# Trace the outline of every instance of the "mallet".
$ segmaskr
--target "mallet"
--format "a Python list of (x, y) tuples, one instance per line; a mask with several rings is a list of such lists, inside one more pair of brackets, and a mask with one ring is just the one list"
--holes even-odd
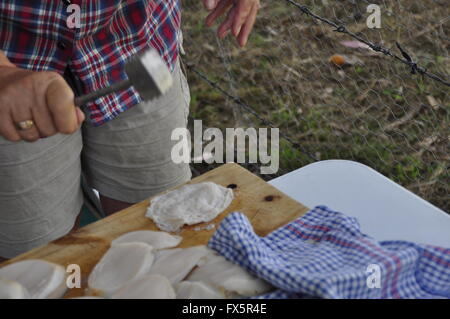
[(88, 94), (81, 96), (75, 98), (75, 106), (84, 106), (86, 103), (94, 101), (99, 98), (115, 92), (127, 89), (133, 86), (139, 94), (143, 101), (148, 101), (160, 96), (167, 92), (174, 82), (170, 71), (156, 50), (150, 49), (142, 54), (134, 56), (127, 61), (125, 65), (125, 71), (129, 79), (121, 81), (110, 86)]

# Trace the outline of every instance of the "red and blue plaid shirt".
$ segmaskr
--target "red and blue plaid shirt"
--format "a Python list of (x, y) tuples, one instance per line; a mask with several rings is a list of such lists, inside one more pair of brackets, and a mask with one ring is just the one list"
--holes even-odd
[[(12, 63), (19, 67), (37, 71), (55, 71), (62, 74), (68, 66), (76, 78), (81, 82), (84, 93), (91, 92), (126, 78), (123, 68), (126, 60), (131, 56), (150, 47), (155, 47), (173, 71), (178, 54), (178, 43), (180, 35), (180, 0), (43, 0), (39, 1), (19, 0), (1, 0), (0, 5), (0, 47)], [(95, 125), (100, 125), (141, 101), (140, 97), (133, 87), (124, 91), (101, 98), (87, 105), (89, 112), (88, 120)], [(80, 16), (80, 27), (71, 28), (67, 21), (76, 12), (71, 4), (78, 5)]]

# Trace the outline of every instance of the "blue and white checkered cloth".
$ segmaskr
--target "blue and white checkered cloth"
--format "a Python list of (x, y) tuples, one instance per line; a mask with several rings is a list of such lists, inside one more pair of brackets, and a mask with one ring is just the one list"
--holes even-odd
[(361, 232), (357, 220), (319, 205), (302, 217), (275, 231), (263, 238), (255, 234), (250, 223), (244, 213), (234, 212), (224, 219), (207, 245), (229, 260), (240, 265), (255, 275), (265, 280), (278, 289), (259, 298), (303, 298), (307, 297), (330, 298), (450, 298), (450, 249), (402, 241), (387, 241), (379, 242)]

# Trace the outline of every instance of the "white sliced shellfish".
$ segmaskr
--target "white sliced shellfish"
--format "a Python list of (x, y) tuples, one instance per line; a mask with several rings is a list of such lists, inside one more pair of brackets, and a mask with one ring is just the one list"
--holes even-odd
[(0, 269), (0, 278), (12, 281), (16, 281), (24, 287), (28, 293), (30, 298), (35, 299), (47, 299), (59, 298), (63, 296), (67, 288), (66, 281), (66, 271), (62, 266), (42, 260), (31, 259), (29, 260), (20, 261), (6, 266)]
[(162, 250), (157, 253), (155, 262), (150, 270), (150, 274), (159, 274), (167, 277), (172, 284), (175, 284), (183, 280), (201, 260), (204, 257), (208, 254), (208, 249), (204, 246), (196, 246), (184, 249), (178, 248), (166, 250)]
[(126, 283), (147, 274), (152, 266), (154, 259), (153, 247), (147, 244), (133, 242), (113, 245), (105, 254), (94, 268), (91, 273), (88, 279), (88, 286), (93, 294), (104, 296), (110, 296), (117, 290)]
[(224, 294), (217, 289), (202, 282), (182, 281), (175, 285), (176, 295), (177, 293), (177, 299), (223, 299), (225, 298)]
[(151, 204), (147, 211), (146, 216), (152, 219), (161, 230), (171, 232), (179, 231), (183, 225), (191, 225), (203, 222), (208, 222), (212, 220), (229, 206), (233, 199), (233, 191), (229, 189), (211, 182), (204, 182), (202, 183), (185, 185), (177, 189), (156, 197), (151, 200)]
[(167, 278), (163, 276), (154, 274), (156, 275), (150, 275), (139, 278), (127, 283), (123, 286), (115, 293), (112, 296), (113, 299), (175, 299), (176, 295), (174, 290), (171, 284)]
[(114, 245), (122, 243), (139, 242), (145, 243), (151, 245), (155, 250), (164, 249), (175, 247), (179, 245), (182, 240), (181, 236), (172, 235), (166, 232), (156, 231), (142, 230), (140, 231), (135, 231), (127, 233), (113, 240), (111, 245)]
[(25, 288), (22, 285), (15, 281), (11, 281), (3, 278), (0, 278), (0, 299), (25, 299), (29, 298), (29, 295)]
[(187, 279), (190, 281), (199, 281), (217, 288), (225, 293), (226, 297), (236, 297), (236, 295), (248, 297), (255, 296), (265, 293), (273, 289), (273, 287), (266, 282), (259, 278), (255, 277), (239, 266), (228, 261), (223, 257), (210, 250), (209, 254), (203, 258), (204, 262), (194, 269)]

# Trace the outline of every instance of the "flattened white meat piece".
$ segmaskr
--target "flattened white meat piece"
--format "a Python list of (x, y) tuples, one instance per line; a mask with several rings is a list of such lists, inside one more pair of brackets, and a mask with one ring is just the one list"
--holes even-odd
[(152, 219), (161, 230), (172, 232), (179, 231), (184, 224), (191, 225), (203, 222), (208, 222), (212, 220), (229, 206), (233, 199), (233, 194), (232, 190), (221, 186), (211, 182), (204, 182), (196, 184), (186, 185), (152, 199), (151, 204), (147, 211), (146, 216)]
[(204, 257), (208, 254), (208, 249), (204, 246), (194, 246), (186, 249), (178, 248), (166, 250), (162, 250), (157, 253), (156, 259), (150, 271), (150, 274), (159, 274), (165, 276), (173, 285), (183, 280), (200, 261)]
[(203, 282), (224, 291), (226, 297), (231, 298), (237, 297), (236, 295), (248, 297), (255, 296), (265, 293), (273, 289), (268, 283), (259, 278), (255, 277), (239, 266), (228, 261), (223, 257), (214, 253), (211, 249), (210, 252), (204, 259), (204, 263), (199, 265), (188, 277), (187, 280)]
[(91, 290), (91, 292), (102, 296), (109, 296), (122, 286), (127, 282), (139, 277), (147, 274), (153, 264), (154, 258), (153, 248), (146, 243), (130, 243), (116, 244), (109, 249), (92, 271), (88, 279), (88, 285)]
[(167, 278), (163, 276), (154, 274), (156, 275), (150, 275), (139, 278), (127, 283), (123, 286), (115, 293), (112, 296), (113, 299), (175, 299), (176, 295), (174, 290), (171, 284)]
[(182, 281), (175, 285), (175, 289), (177, 294), (177, 299), (224, 299), (226, 296), (217, 289), (202, 282)]
[(12, 281), (16, 281), (24, 287), (28, 293), (30, 298), (35, 299), (50, 299), (59, 298), (63, 296), (67, 288), (66, 283), (66, 271), (62, 266), (42, 260), (31, 259), (29, 260), (20, 261), (6, 266), (0, 269), (0, 278)]
[(155, 249), (165, 249), (175, 247), (179, 245), (182, 240), (181, 236), (172, 235), (166, 232), (156, 231), (143, 230), (141, 231), (135, 231), (127, 233), (119, 237), (112, 241), (112, 245), (123, 243), (138, 242), (142, 242), (150, 245)]
[(3, 278), (0, 278), (0, 299), (28, 299), (29, 295), (25, 288), (22, 285), (15, 281), (11, 281)]

